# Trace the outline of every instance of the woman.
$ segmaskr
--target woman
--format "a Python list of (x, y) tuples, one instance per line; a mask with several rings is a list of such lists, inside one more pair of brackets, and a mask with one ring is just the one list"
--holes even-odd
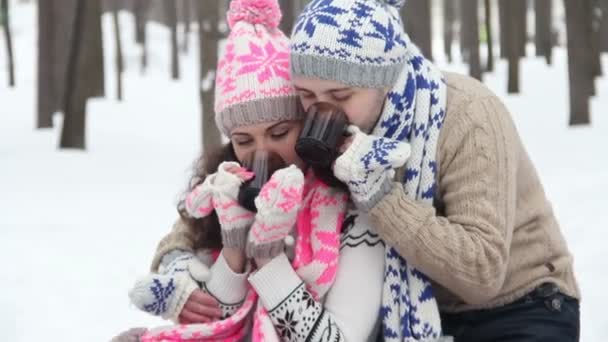
[[(213, 324), (216, 318), (234, 318), (247, 303), (249, 285), (260, 298), (259, 306), (265, 309), (270, 320), (259, 320), (263, 332), (276, 331), (278, 339), (286, 341), (363, 341), (374, 338), (379, 324), (378, 315), (382, 290), (383, 258), (383, 245), (369, 225), (366, 216), (347, 213), (345, 219), (339, 214), (345, 196), (308, 176), (302, 187), (303, 199), (301, 204), (287, 205), (289, 214), (264, 209), (281, 207), (278, 202), (264, 204), (264, 198), (280, 198), (289, 187), (303, 182), (302, 172), (307, 169), (295, 152), (295, 143), (302, 128), (301, 111), (288, 71), (288, 40), (277, 28), (280, 13), (276, 0), (258, 1), (234, 0), (228, 18), (231, 29), (225, 52), (220, 59), (216, 84), (216, 122), (224, 134), (230, 138), (230, 144), (197, 168), (186, 197), (178, 206), (182, 217), (175, 225), (173, 230), (160, 244), (152, 268), (154, 273), (140, 280), (131, 293), (131, 300), (142, 310), (195, 327), (201, 323)], [(248, 215), (245, 209), (235, 206), (235, 191), (248, 177), (238, 164), (226, 161), (244, 161), (249, 154), (259, 150), (277, 153), (287, 164), (296, 165), (278, 171), (262, 191), (270, 196), (257, 196), (257, 215)], [(270, 238), (261, 227), (276, 223), (281, 220), (280, 235)], [(284, 245), (289, 235), (295, 235), (297, 242), (295, 246)], [(208, 205), (215, 205), (216, 216), (209, 214)], [(213, 186), (216, 191), (206, 192), (205, 185)], [(210, 202), (205, 194), (219, 195)], [(268, 334), (257, 339), (272, 340)], [(301, 222), (312, 222), (310, 228)], [(248, 260), (254, 260), (255, 271)], [(217, 205), (231, 201), (227, 206)], [(307, 192), (308, 183), (313, 190)], [(215, 256), (210, 250), (218, 250)]]

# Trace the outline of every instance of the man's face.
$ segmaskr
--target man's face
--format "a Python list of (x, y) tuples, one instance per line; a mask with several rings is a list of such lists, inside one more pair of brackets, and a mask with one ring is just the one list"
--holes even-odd
[(317, 102), (327, 102), (341, 108), (345, 113), (350, 123), (357, 126), (364, 132), (370, 133), (374, 127), (381, 113), (388, 90), (389, 89), (361, 88), (356, 88), (334, 81), (323, 80), (316, 78), (311, 78), (296, 76), (293, 81), (303, 106), (306, 110), (313, 104)]

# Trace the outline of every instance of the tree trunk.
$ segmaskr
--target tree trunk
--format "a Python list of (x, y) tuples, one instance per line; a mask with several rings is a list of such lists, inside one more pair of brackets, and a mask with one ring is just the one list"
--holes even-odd
[(147, 36), (146, 31), (147, 15), (149, 7), (148, 0), (134, 0), (134, 9), (136, 29), (136, 35), (135, 39), (137, 43), (141, 45), (141, 68), (142, 74), (147, 67), (148, 62), (147, 51)]
[[(601, 0), (587, 0), (587, 13), (589, 26), (591, 45), (592, 47), (591, 52), (593, 70), (593, 74), (596, 78), (602, 75), (601, 55), (600, 46), (601, 45), (600, 38), (600, 26), (602, 18), (601, 17), (601, 8), (599, 2)], [(596, 95), (595, 85), (593, 85), (593, 91), (592, 96)]]
[(492, 22), (493, 24), (492, 15), (492, 4), (491, 0), (484, 0), (485, 16), (485, 20), (487, 40), (487, 58), (486, 71), (490, 72), (494, 71), (494, 50), (493, 31)]
[(294, 0), (281, 0), (279, 1), (282, 11), (283, 15), (280, 26), (281, 30), (289, 37), (291, 34), (295, 20), (295, 7)]
[(521, 42), (526, 36), (525, 30), (526, 26), (524, 23), (526, 19), (525, 15), (526, 11), (526, 0), (502, 0), (504, 3), (502, 8), (505, 12), (502, 18), (509, 18), (503, 24), (508, 33), (504, 37), (508, 39), (505, 43), (506, 53), (509, 65), (508, 80), (508, 93), (512, 94), (520, 92), (520, 60), (522, 56), (522, 46), (525, 46), (525, 41)]
[(526, 45), (527, 46), (528, 39), (527, 26), (528, 0), (516, 0), (516, 11), (515, 15), (519, 24), (519, 25), (515, 27), (516, 31), (519, 36), (517, 40), (519, 47), (519, 57), (527, 57)]
[(53, 9), (54, 3), (47, 0), (38, 0), (38, 54), (37, 73), (38, 77), (37, 86), (37, 128), (49, 128), (53, 126), (52, 116), (56, 109), (57, 99), (57, 92), (54, 85), (56, 78), (56, 71), (54, 60), (54, 44), (53, 44), (55, 33), (55, 18), (53, 14)]
[(471, 76), (479, 80), (482, 80), (479, 45), (480, 45), (479, 38), (478, 0), (461, 0), (461, 18), (462, 42), (469, 66), (469, 71)]
[(455, 9), (455, 4), (454, 0), (443, 0), (444, 16), (444, 52), (450, 64), (453, 60), (452, 51), (452, 46), (454, 38)]
[(191, 29), (191, 0), (182, 0), (181, 13), (183, 28), (182, 43), (181, 47), (183, 53), (187, 54), (189, 49), (189, 41)]
[(570, 125), (575, 125), (590, 124), (589, 102), (589, 98), (593, 91), (593, 83), (594, 77), (593, 73), (590, 53), (592, 49), (589, 38), (588, 7), (587, 0), (564, 0), (566, 13), (566, 18), (568, 42), (568, 65), (570, 84)]
[(177, 28), (177, 7), (176, 2), (172, 0), (173, 1), (163, 1), (165, 7), (165, 11), (167, 18), (167, 23), (169, 26), (171, 34), (171, 73), (172, 79), (176, 80), (179, 79), (179, 56), (178, 51)]
[(3, 18), (2, 22), (4, 27), (4, 32), (6, 43), (7, 54), (8, 62), (8, 72), (9, 78), (8, 83), (9, 87), (15, 87), (14, 65), (14, 61), (12, 41), (12, 37), (10, 27), (10, 20), (9, 11), (8, 0), (1, 0), (0, 4), (1, 6), (1, 14)]
[(431, 60), (433, 59), (431, 22), (431, 2), (427, 0), (408, 0), (402, 9), (402, 16), (405, 22), (405, 27), (406, 31), (412, 40), (420, 49), (424, 56)]
[(509, 0), (498, 0), (499, 14), (500, 53), (500, 57), (503, 59), (508, 59), (508, 51), (510, 31), (509, 30), (510, 24), (509, 26), (508, 10), (507, 5)]
[(608, 0), (601, 0), (601, 4), (600, 2), (602, 13), (602, 17), (600, 25), (599, 33), (600, 37), (600, 48), (601, 52), (608, 52)]
[(60, 148), (72, 148), (85, 149), (85, 133), (86, 105), (88, 98), (103, 95), (103, 89), (99, 90), (99, 85), (104, 83), (98, 79), (103, 77), (103, 55), (101, 25), (101, 6), (99, 0), (89, 0), (85, 1), (76, 1), (76, 5), (71, 43), (67, 68), (65, 94), (63, 103), (64, 109), (64, 118), (60, 144)]
[(205, 7), (200, 1), (196, 1), (196, 9), (198, 25), (199, 47), (199, 86), (201, 105), (202, 121), (202, 139), (203, 149), (206, 154), (214, 149), (221, 144), (221, 134), (215, 123), (214, 100), (216, 67), (218, 59), (218, 44), (222, 36), (218, 30), (219, 2), (215, 1), (208, 2)]
[(121, 33), (119, 20), (118, 9), (118, 0), (113, 0), (113, 10), (112, 8), (113, 23), (115, 35), (115, 61), (116, 65), (117, 87), (117, 99), (122, 102), (123, 96), (123, 85), (122, 76), (124, 69), (123, 57), (121, 39)]
[(536, 56), (544, 57), (550, 66), (552, 63), (553, 38), (552, 15), (552, 0), (535, 0), (535, 15), (536, 19), (535, 28), (535, 36)]

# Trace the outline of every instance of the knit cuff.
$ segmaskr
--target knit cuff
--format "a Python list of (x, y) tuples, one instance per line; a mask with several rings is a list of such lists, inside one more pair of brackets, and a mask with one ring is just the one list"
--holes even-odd
[(353, 201), (358, 209), (364, 212), (368, 212), (374, 208), (384, 197), (392, 191), (394, 186), (391, 177), (385, 177), (380, 186), (374, 193), (369, 194), (368, 193), (369, 197), (361, 201), (358, 197), (360, 196), (353, 196)]
[(246, 249), (246, 253), (247, 257), (255, 259), (259, 258), (268, 259), (275, 258), (284, 251), (285, 243), (283, 238), (279, 240), (273, 241), (268, 243), (258, 244), (249, 241)]
[(249, 281), (260, 297), (264, 306), (268, 311), (272, 311), (278, 305), (303, 283), (296, 273), (290, 263), (285, 254), (281, 253), (267, 264), (250, 276)]
[(244, 227), (235, 228), (227, 229), (221, 229), (222, 242), (224, 247), (229, 247), (237, 249), (244, 249), (246, 245), (247, 241), (249, 225)]
[(403, 187), (400, 183), (394, 182), (392, 190), (381, 199), (369, 212), (375, 227), (382, 238), (388, 245), (395, 246), (401, 241), (413, 241), (418, 231), (427, 221), (432, 214), (432, 208), (420, 204), (406, 196)]
[(244, 273), (235, 273), (228, 264), (222, 251), (217, 259), (211, 268), (211, 278), (206, 284), (207, 289), (217, 300), (226, 305), (233, 305), (241, 302), (246, 298), (248, 281), (247, 280), (250, 270), (249, 262)]
[(198, 286), (191, 277), (187, 274), (179, 274), (175, 276), (175, 278), (177, 283), (176, 288), (176, 292), (174, 296), (170, 302), (166, 312), (161, 316), (165, 319), (170, 320), (174, 322), (178, 322), (178, 318), (186, 303), (190, 296), (195, 290), (199, 289)]

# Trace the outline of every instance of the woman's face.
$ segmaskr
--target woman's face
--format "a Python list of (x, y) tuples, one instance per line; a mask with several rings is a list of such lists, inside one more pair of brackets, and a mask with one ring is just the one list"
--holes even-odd
[(257, 150), (264, 150), (276, 153), (289, 165), (293, 164), (305, 171), (305, 164), (297, 155), (295, 151), (296, 142), (303, 127), (303, 123), (300, 119), (296, 121), (278, 121), (234, 128), (230, 137), (237, 159), (242, 163), (247, 155)]

